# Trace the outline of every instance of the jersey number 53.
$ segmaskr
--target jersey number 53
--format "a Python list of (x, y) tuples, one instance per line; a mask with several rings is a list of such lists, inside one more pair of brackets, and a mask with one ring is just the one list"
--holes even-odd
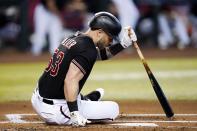
[(50, 75), (54, 77), (58, 74), (59, 69), (60, 65), (61, 64), (64, 57), (64, 52), (60, 51), (58, 50), (60, 49), (56, 49), (54, 53), (53, 58), (52, 56), (49, 62), (48, 67), (44, 70), (47, 72), (51, 71), (50, 72)]

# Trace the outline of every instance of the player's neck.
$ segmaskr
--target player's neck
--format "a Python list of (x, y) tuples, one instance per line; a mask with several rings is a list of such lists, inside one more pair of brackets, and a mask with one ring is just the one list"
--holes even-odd
[(96, 46), (97, 41), (95, 37), (95, 35), (93, 31), (89, 29), (90, 30), (88, 30), (84, 33), (82, 34), (89, 36), (93, 41)]

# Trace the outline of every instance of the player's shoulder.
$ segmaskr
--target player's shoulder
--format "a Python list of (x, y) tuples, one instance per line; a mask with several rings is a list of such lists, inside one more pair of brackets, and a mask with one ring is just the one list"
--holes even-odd
[(88, 36), (81, 34), (76, 34), (78, 35), (74, 35), (69, 37), (64, 38), (64, 39), (61, 43), (62, 45), (69, 49), (72, 47), (75, 48), (81, 49), (96, 48), (92, 39)]
[(77, 43), (75, 47), (76, 50), (80, 52), (82, 52), (88, 54), (89, 58), (91, 56), (93, 56), (97, 55), (97, 52), (96, 47), (92, 39), (92, 38), (89, 37), (89, 36), (82, 34), (77, 35), (74, 39), (75, 39)]
[(86, 46), (90, 45), (94, 45), (93, 40), (88, 36), (82, 34), (76, 37), (75, 38), (75, 39), (77, 43), (82, 43), (80, 44), (87, 43), (84, 45), (88, 45)]
[(92, 39), (91, 37), (90, 39), (90, 37), (86, 35), (80, 34), (81, 35), (77, 35), (77, 36), (73, 38), (76, 42), (77, 44), (76, 43), (76, 48), (82, 49), (83, 51), (83, 49), (87, 51), (89, 50), (87, 49), (93, 50), (91, 49), (96, 49), (95, 45)]

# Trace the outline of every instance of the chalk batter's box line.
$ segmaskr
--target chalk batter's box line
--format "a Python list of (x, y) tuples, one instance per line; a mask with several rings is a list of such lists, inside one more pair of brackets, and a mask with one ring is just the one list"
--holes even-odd
[[(122, 117), (120, 116), (129, 117), (145, 117), (158, 116), (164, 116), (164, 117), (167, 115), (163, 114), (121, 114), (118, 116)], [(174, 114), (175, 118), (177, 116), (181, 117), (179, 116), (189, 117), (194, 116), (195, 117), (196, 116), (197, 118), (197, 114)]]
[[(195, 120), (193, 121), (189, 120), (191, 121), (182, 120), (184, 121), (179, 120), (175, 121), (171, 120), (172, 121), (167, 120), (169, 121), (163, 120), (164, 121), (160, 120), (159, 121), (157, 120), (126, 120), (122, 121), (116, 120), (114, 124), (115, 124), (118, 125), (122, 123), (124, 123), (121, 125), (138, 126), (138, 125), (145, 126), (153, 126), (157, 125), (154, 123), (197, 123), (197, 121)], [(41, 124), (45, 122), (40, 121), (26, 121), (21, 119), (25, 116), (37, 116), (37, 114), (6, 114), (5, 116), (7, 117), (8, 121), (0, 121), (0, 124), (11, 123), (16, 123), (23, 124), (27, 123), (30, 124), (28, 123)], [(121, 114), (118, 116), (133, 117), (139, 117), (156, 116), (165, 116), (165, 114)], [(191, 116), (197, 116), (197, 114), (175, 114), (175, 116), (182, 116), (186, 117)], [(113, 124), (109, 124), (109, 125), (113, 125)]]
[[(119, 116), (135, 117), (139, 117), (142, 116), (140, 117), (149, 116), (167, 116), (164, 114), (120, 114)], [(185, 116), (186, 117), (197, 116), (197, 114), (174, 114), (174, 116)], [(15, 115), (28, 116), (37, 116), (37, 114), (13, 114)], [(8, 115), (14, 115), (12, 114), (5, 114)]]

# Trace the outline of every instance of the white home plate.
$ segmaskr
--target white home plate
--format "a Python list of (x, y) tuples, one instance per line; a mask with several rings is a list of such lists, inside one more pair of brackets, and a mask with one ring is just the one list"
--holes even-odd
[(111, 125), (124, 126), (138, 127), (140, 126), (147, 127), (157, 127), (158, 125), (154, 123), (117, 123), (113, 124), (109, 124)]

